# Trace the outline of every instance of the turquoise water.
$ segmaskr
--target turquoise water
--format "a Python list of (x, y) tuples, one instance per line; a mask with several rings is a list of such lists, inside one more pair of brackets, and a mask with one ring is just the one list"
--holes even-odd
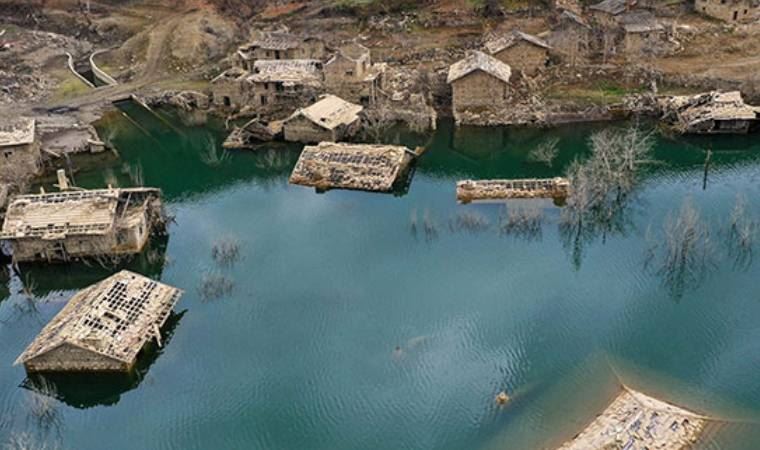
[[(39, 405), (22, 368), (11, 366), (15, 358), (75, 291), (111, 273), (103, 268), (80, 266), (22, 266), (20, 275), (6, 274), (0, 310), (0, 443), (22, 438), (73, 449), (547, 449), (573, 436), (611, 400), (620, 382), (719, 419), (699, 448), (752, 449), (760, 447), (760, 325), (759, 263), (737, 267), (726, 249), (726, 223), (739, 192), (745, 193), (750, 213), (758, 215), (760, 148), (757, 136), (677, 139), (658, 136), (656, 148), (627, 207), (623, 226), (574, 239), (559, 230), (560, 207), (540, 201), (543, 219), (539, 234), (506, 236), (497, 227), (505, 206), (497, 204), (457, 205), (454, 182), (463, 178), (556, 176), (574, 159), (586, 157), (588, 135), (611, 124), (545, 129), (455, 129), (446, 121), (430, 137), (391, 133), (389, 142), (428, 146), (407, 192), (390, 195), (335, 190), (324, 194), (286, 183), (300, 147), (274, 144), (255, 153), (209, 154), (208, 147), (219, 147), (222, 135), (213, 128), (189, 127), (165, 112), (166, 122), (129, 110), (137, 125), (118, 114), (108, 120), (103, 132), (118, 146), (122, 160), (107, 162), (107, 171), (82, 170), (75, 177), (79, 186), (128, 185), (141, 177), (146, 185), (161, 187), (175, 221), (167, 241), (152, 243), (152, 249), (128, 267), (184, 289), (165, 347), (151, 352), (133, 378), (53, 379), (57, 399)], [(664, 221), (689, 198), (710, 227), (715, 253), (704, 277), (677, 296), (645, 261), (650, 244), (661, 240)], [(559, 137), (560, 154), (551, 167), (525, 161), (529, 150), (549, 137)], [(229, 267), (220, 267), (211, 257), (212, 244), (222, 238), (239, 241), (241, 259)], [(197, 287), (209, 274), (226, 276), (235, 286), (222, 298), (202, 298)], [(514, 399), (506, 408), (495, 405), (494, 396), (505, 389)], [(704, 189), (704, 162), (708, 148), (714, 150)], [(475, 216), (479, 227), (461, 227), (457, 223)]]

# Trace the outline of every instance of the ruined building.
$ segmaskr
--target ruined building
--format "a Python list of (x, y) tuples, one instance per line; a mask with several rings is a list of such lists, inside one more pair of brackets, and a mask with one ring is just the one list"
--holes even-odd
[(695, 0), (695, 10), (701, 13), (727, 22), (745, 22), (755, 20), (760, 17), (760, 0)]
[(164, 222), (160, 190), (151, 188), (126, 188), (119, 189), (80, 190), (41, 194), (17, 196), (11, 199), (0, 234), (0, 239), (10, 244), (14, 261), (67, 261), (78, 258), (134, 254), (140, 252), (145, 246), (152, 231), (163, 230)]
[(533, 75), (546, 66), (549, 58), (549, 51), (550, 47), (548, 43), (538, 37), (516, 30), (509, 34), (486, 42), (485, 47), (488, 53), (497, 59), (509, 65), (513, 70), (517, 70), (525, 74)]
[(374, 103), (379, 91), (383, 89), (383, 76), (387, 66), (382, 63), (372, 63), (370, 49), (357, 43), (351, 43), (340, 47), (335, 55), (324, 64), (325, 85), (328, 92), (339, 96), (349, 101), (369, 105)]
[(218, 107), (228, 109), (239, 109), (246, 105), (249, 93), (246, 90), (245, 79), (250, 73), (242, 68), (233, 68), (225, 71), (213, 79), (210, 84), (212, 103)]
[(27, 372), (128, 372), (134, 367), (140, 353), (146, 345), (153, 340), (162, 345), (160, 329), (168, 319), (173, 308), (182, 294), (180, 290), (128, 271), (122, 271), (102, 281), (84, 289), (72, 297), (61, 311), (47, 324), (36, 338), (16, 360), (14, 364), (23, 364)]
[(256, 106), (279, 105), (296, 107), (314, 100), (323, 87), (322, 64), (319, 60), (301, 59), (291, 60), (265, 60), (257, 61), (254, 65), (252, 73), (245, 78), (246, 89), (249, 96), (249, 104)]
[(589, 6), (588, 11), (593, 21), (600, 27), (606, 29), (616, 29), (619, 24), (619, 17), (623, 14), (631, 10), (635, 4), (635, 0), (603, 0), (602, 2)]
[(623, 52), (630, 57), (635, 57), (645, 54), (655, 54), (664, 50), (667, 37), (665, 28), (660, 24), (652, 13), (648, 11), (634, 11), (621, 15), (619, 21), (623, 33), (622, 48)]
[(666, 96), (658, 99), (658, 106), (662, 114), (662, 120), (677, 132), (695, 134), (744, 134), (760, 128), (760, 107), (747, 105), (744, 101), (739, 91), (731, 92), (713, 92), (690, 96)]
[(326, 56), (326, 49), (325, 44), (322, 40), (312, 37), (302, 38), (287, 32), (258, 32), (252, 41), (240, 47), (236, 54), (239, 66), (245, 70), (253, 72), (256, 61), (267, 60), (308, 59), (323, 60)]
[(456, 122), (462, 124), (478, 122), (481, 115), (494, 116), (498, 120), (510, 103), (511, 99), (511, 88), (510, 84), (511, 72), (510, 66), (489, 55), (479, 51), (474, 51), (450, 67), (446, 82), (452, 86), (452, 108)]
[(0, 183), (13, 183), (32, 175), (39, 173), (41, 166), (41, 158), (39, 142), (36, 137), (36, 125), (34, 120), (29, 118), (22, 118), (13, 120), (4, 121), (0, 126), (0, 150), (2, 154), (0, 161)]
[(553, 24), (552, 29), (547, 37), (546, 42), (553, 48), (560, 53), (566, 62), (572, 65), (583, 62), (588, 58), (591, 48), (592, 29), (585, 19), (569, 10), (563, 10), (556, 18)]
[(336, 96), (328, 94), (315, 103), (305, 108), (298, 109), (283, 123), (283, 133), (286, 141), (309, 143), (318, 143), (324, 141), (336, 142), (351, 136), (357, 132), (360, 125), (359, 113), (363, 110), (362, 106), (350, 103)]

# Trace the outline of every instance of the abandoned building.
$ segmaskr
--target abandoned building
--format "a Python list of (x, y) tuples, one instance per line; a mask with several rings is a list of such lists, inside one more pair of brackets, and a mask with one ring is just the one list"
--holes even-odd
[(510, 85), (511, 71), (510, 66), (495, 58), (479, 51), (474, 51), (450, 67), (446, 82), (452, 86), (452, 107), (454, 116), (457, 123), (470, 123), (475, 117), (483, 115), (494, 115), (499, 116), (510, 103), (511, 95), (511, 89)]
[(325, 63), (324, 68), (325, 84), (327, 91), (350, 101), (367, 105), (375, 103), (378, 91), (382, 89), (383, 75), (387, 66), (383, 63), (372, 63), (370, 49), (358, 43), (351, 43), (340, 47), (335, 55)]
[(564, 10), (558, 15), (546, 40), (547, 44), (560, 53), (567, 63), (574, 65), (587, 59), (591, 49), (591, 41), (592, 31), (591, 27), (584, 18), (573, 12), (568, 10)]
[(303, 59), (323, 60), (326, 55), (326, 47), (323, 40), (313, 37), (302, 38), (287, 32), (258, 32), (252, 41), (240, 47), (236, 53), (239, 65), (245, 70), (253, 72), (256, 60), (280, 60)]
[(164, 218), (160, 190), (151, 188), (126, 188), (120, 189), (77, 190), (29, 195), (20, 195), (12, 198), (5, 217), (0, 238), (10, 244), (13, 258), (15, 262), (36, 261), (67, 261), (80, 258), (134, 254), (140, 252), (148, 241), (151, 232), (161, 230), (164, 225)]
[(278, 105), (287, 107), (291, 106), (296, 107), (315, 100), (323, 85), (322, 63), (318, 60), (304, 59), (294, 59), (292, 60), (260, 60), (255, 63), (253, 72), (245, 77), (245, 86), (244, 91), (248, 92), (249, 104), (256, 106)]
[(513, 70), (517, 70), (525, 74), (533, 75), (546, 66), (549, 58), (549, 51), (550, 47), (548, 43), (538, 37), (516, 30), (506, 35), (486, 42), (485, 47), (489, 54), (501, 61), (509, 65)]
[(41, 160), (40, 145), (36, 135), (36, 124), (34, 119), (26, 118), (6, 120), (0, 127), (0, 151), (2, 151), (2, 157), (0, 164), (0, 183), (14, 183), (23, 178), (37, 174), (41, 168)]
[(755, 20), (760, 17), (760, 0), (695, 0), (695, 10), (708, 16), (728, 22), (745, 22)]
[(584, 429), (571, 440), (563, 444), (558, 450), (618, 449), (635, 450), (657, 449), (668, 450), (690, 450), (699, 439), (709, 422), (706, 418), (679, 407), (664, 402), (644, 394), (624, 387), (618, 397)]
[(662, 116), (661, 120), (677, 132), (687, 134), (745, 134), (760, 128), (760, 107), (747, 105), (744, 101), (739, 91), (731, 92), (713, 92), (691, 96), (669, 96), (658, 99), (659, 106)]
[(63, 308), (43, 329), (35, 339), (16, 360), (14, 364), (23, 364), (27, 372), (128, 372), (134, 367), (140, 353), (150, 341), (155, 340), (158, 345), (162, 346), (161, 329), (182, 294), (181, 290), (126, 270), (117, 273), (102, 281), (86, 288), (74, 295)]
[(318, 190), (323, 191), (335, 188), (385, 192), (390, 192), (408, 174), (412, 161), (421, 154), (422, 148), (414, 152), (405, 147), (388, 145), (331, 143), (323, 142), (315, 146), (306, 146), (300, 156), (292, 172), (289, 183), (314, 187)]
[(558, 177), (549, 179), (526, 179), (504, 180), (466, 180), (457, 182), (456, 193), (458, 202), (469, 203), (473, 201), (485, 201), (511, 199), (530, 199), (539, 198), (562, 199), (567, 198), (569, 187), (569, 180)]
[(240, 68), (233, 68), (225, 71), (213, 79), (210, 84), (212, 103), (218, 107), (224, 108), (239, 109), (246, 105), (248, 101), (248, 93), (245, 88), (245, 79), (250, 73)]
[(592, 19), (601, 27), (605, 29), (616, 29), (619, 24), (619, 16), (631, 10), (635, 4), (635, 0), (603, 0), (602, 2), (589, 6), (588, 11)]
[(627, 55), (633, 57), (639, 56), (643, 54), (652, 54), (660, 52), (662, 49), (667, 37), (665, 28), (659, 23), (654, 15), (648, 11), (641, 10), (629, 12), (620, 16), (619, 22), (623, 32), (622, 50)]
[(334, 142), (342, 140), (355, 134), (360, 126), (360, 118), (359, 113), (363, 110), (362, 106), (348, 102), (336, 96), (328, 94), (315, 103), (305, 108), (298, 109), (283, 123), (283, 134), (286, 141), (309, 143), (318, 143), (323, 141)]

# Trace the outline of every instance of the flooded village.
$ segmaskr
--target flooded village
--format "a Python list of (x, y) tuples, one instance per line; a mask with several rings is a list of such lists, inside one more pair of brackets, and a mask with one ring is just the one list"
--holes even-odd
[[(0, 231), (3, 265), (0, 290), (0, 449), (101, 448), (107, 438), (118, 448), (257, 448), (752, 449), (760, 445), (760, 405), (754, 374), (756, 292), (760, 142), (760, 2), (753, 0), (435, 0), (214, 1), (0, 0)], [(115, 438), (113, 429), (129, 425), (140, 436)]]

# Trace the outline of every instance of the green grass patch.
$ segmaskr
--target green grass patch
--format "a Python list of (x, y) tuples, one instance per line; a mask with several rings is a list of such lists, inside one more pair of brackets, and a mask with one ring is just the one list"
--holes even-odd
[(559, 86), (553, 88), (546, 94), (549, 98), (566, 101), (571, 101), (583, 105), (600, 105), (604, 106), (619, 103), (627, 95), (643, 92), (641, 87), (629, 87), (610, 81), (603, 81), (589, 85), (581, 85)]
[(60, 80), (52, 96), (52, 100), (57, 101), (61, 101), (72, 98), (85, 93), (92, 89), (74, 75), (67, 71), (61, 71), (55, 75)]

